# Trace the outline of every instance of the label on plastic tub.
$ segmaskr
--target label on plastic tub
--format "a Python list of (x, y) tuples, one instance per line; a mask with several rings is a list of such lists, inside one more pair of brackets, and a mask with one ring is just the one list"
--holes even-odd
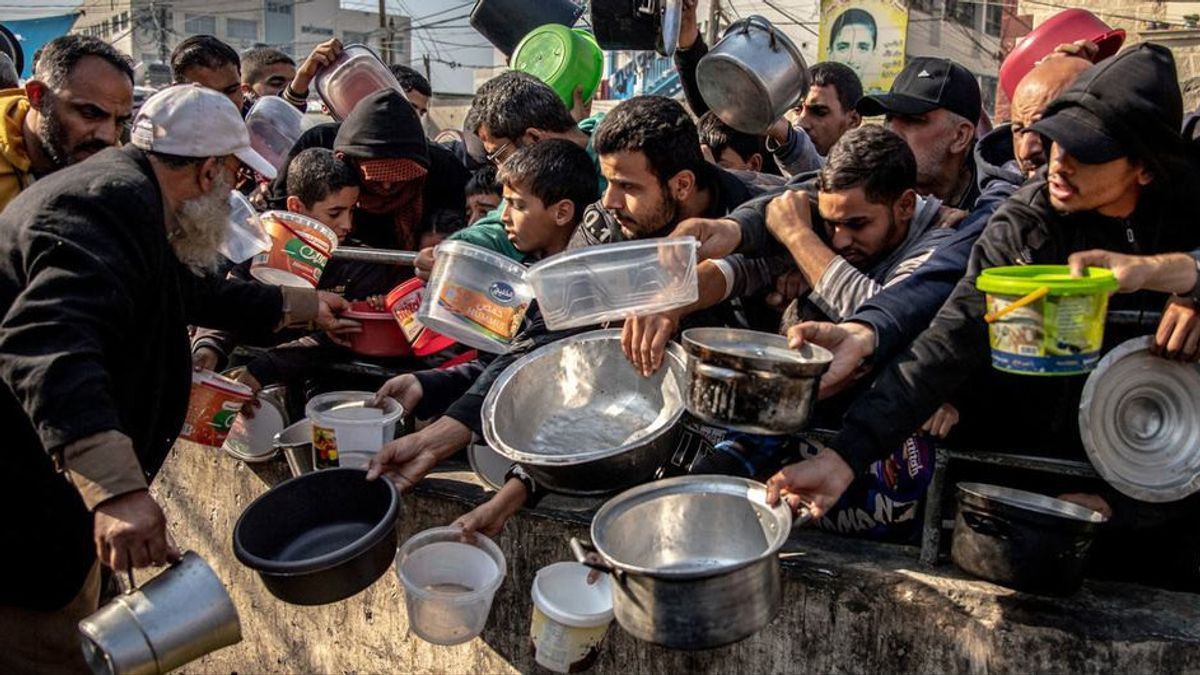
[[(1042, 300), (1016, 310), (989, 326), (993, 366), (999, 370), (1023, 374), (1063, 375), (1089, 372), (1094, 369), (1099, 359), (1108, 297), (1104, 294), (1063, 296), (1050, 295)], [(988, 311), (1000, 311), (1021, 297), (987, 294)]]
[(333, 429), (312, 424), (314, 468), (319, 469), (339, 467), (339, 459), (336, 433)]
[(416, 316), (422, 302), (424, 291), (424, 286), (419, 286), (396, 300), (392, 307), (392, 313), (400, 325), (401, 329), (410, 345), (415, 345), (424, 332), (426, 328), (418, 322)]
[(471, 328), (479, 330), (489, 337), (506, 342), (511, 340), (520, 330), (528, 305), (517, 301), (516, 293), (512, 286), (502, 281), (491, 283), (485, 294), (464, 286), (447, 283), (438, 298), (440, 306), (466, 321)]
[(552, 671), (563, 673), (579, 672), (591, 668), (598, 656), (600, 644), (605, 636), (609, 626), (608, 622), (592, 627), (574, 627), (565, 625), (547, 617), (535, 604), (532, 615), (531, 636), (535, 659), (538, 664)]

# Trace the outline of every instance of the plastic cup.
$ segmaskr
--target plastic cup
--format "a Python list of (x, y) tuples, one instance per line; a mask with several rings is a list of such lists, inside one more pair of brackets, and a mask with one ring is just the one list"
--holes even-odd
[(423, 640), (440, 645), (454, 645), (469, 641), (479, 635), (485, 627), (495, 592), (503, 581), (506, 571), (506, 560), (498, 546), (487, 537), (476, 534), (474, 544), (461, 542), (461, 529), (455, 527), (441, 527), (423, 531), (413, 536), (401, 546), (396, 557), (396, 572), (404, 590), (410, 630)]
[(242, 406), (253, 397), (253, 392), (250, 387), (208, 370), (193, 372), (191, 389), (186, 418), (179, 437), (204, 445), (219, 447), (223, 444)]
[(586, 583), (589, 568), (574, 562), (561, 562), (550, 565), (539, 570), (532, 585), (533, 612), (530, 633), (534, 648), (536, 662), (547, 669), (562, 673), (573, 673), (589, 669), (597, 658), (600, 645), (613, 618), (613, 603), (608, 577), (603, 575), (593, 586)]

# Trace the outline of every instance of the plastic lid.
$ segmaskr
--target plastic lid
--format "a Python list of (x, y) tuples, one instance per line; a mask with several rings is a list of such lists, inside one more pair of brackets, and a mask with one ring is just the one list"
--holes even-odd
[(1087, 268), (1085, 277), (1072, 277), (1067, 265), (1022, 265), (1018, 266), (995, 267), (983, 270), (976, 280), (976, 287), (983, 292), (1010, 295), (1024, 295), (1034, 291), (1041, 287), (1048, 287), (1052, 295), (1083, 295), (1116, 292), (1118, 283), (1112, 271), (1101, 268)]
[(392, 306), (402, 298), (407, 295), (415, 291), (422, 289), (425, 285), (423, 280), (414, 277), (400, 284), (392, 289), (385, 298), (385, 303), (390, 311)]
[(353, 415), (338, 414), (339, 412), (358, 409), (367, 408), (376, 395), (372, 392), (354, 391), (335, 391), (315, 396), (306, 403), (306, 417), (319, 424), (334, 424), (344, 426), (381, 426), (392, 423), (399, 419), (405, 412), (399, 402), (390, 397), (384, 397), (381, 415), (368, 418), (355, 419)]
[(447, 240), (439, 244), (436, 249), (436, 256), (449, 255), (455, 255), (467, 257), (482, 261), (492, 265), (513, 276), (524, 278), (525, 274), (525, 267), (519, 263), (503, 255), (483, 247), (455, 240)]
[(1079, 423), (1081, 438), (1090, 461), (1102, 478), (1118, 490), (1135, 499), (1148, 502), (1176, 501), (1200, 490), (1200, 434), (1200, 365), (1170, 361), (1149, 353), (1152, 337), (1146, 336), (1124, 342), (1106, 355), (1087, 379), (1080, 402)]
[(586, 580), (590, 570), (584, 565), (574, 562), (558, 562), (542, 568), (537, 572), (530, 592), (534, 603), (547, 617), (558, 623), (571, 627), (590, 628), (607, 624), (614, 617), (612, 596), (607, 575), (601, 576), (595, 584), (589, 585)]
[(193, 371), (192, 378), (193, 383), (213, 389), (232, 396), (248, 400), (253, 397), (253, 389), (248, 386), (210, 370)]

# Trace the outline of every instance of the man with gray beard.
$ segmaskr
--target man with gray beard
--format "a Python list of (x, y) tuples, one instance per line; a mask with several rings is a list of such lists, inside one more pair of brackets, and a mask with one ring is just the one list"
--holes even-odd
[(267, 176), (275, 170), (250, 147), (248, 132), (236, 107), (223, 95), (194, 85), (179, 85), (147, 100), (134, 124), (131, 143), (54, 173), (22, 192), (0, 216), (0, 425), (7, 432), (0, 481), (0, 541), (9, 555), (0, 556), (1, 578), (20, 580), (0, 586), (0, 672), (52, 672), (85, 670), (75, 624), (97, 608), (99, 563), (118, 570), (162, 564), (178, 555), (167, 536), (163, 513), (146, 490), (184, 423), (192, 374), (187, 325), (259, 331), (312, 321), (322, 329), (344, 328), (335, 316), (348, 306), (340, 297), (307, 289), (289, 289), (220, 279), (211, 273), (220, 255), (215, 250), (227, 230), (229, 192), (241, 163)]

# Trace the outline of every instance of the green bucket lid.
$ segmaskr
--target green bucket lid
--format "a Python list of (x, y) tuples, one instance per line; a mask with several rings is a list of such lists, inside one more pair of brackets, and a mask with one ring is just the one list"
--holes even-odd
[(1119, 285), (1112, 271), (1103, 268), (1088, 267), (1083, 277), (1072, 277), (1068, 265), (1024, 265), (988, 268), (982, 271), (976, 281), (977, 289), (986, 293), (1009, 295), (1025, 295), (1046, 286), (1051, 295), (1085, 295), (1115, 292)]
[(574, 105), (573, 92), (576, 86), (582, 86), (585, 99), (591, 97), (599, 84), (603, 70), (603, 54), (594, 38), (588, 33), (580, 29), (572, 29), (559, 24), (548, 24), (536, 28), (524, 37), (513, 53), (511, 61), (513, 69), (533, 75), (553, 88), (569, 109)]

